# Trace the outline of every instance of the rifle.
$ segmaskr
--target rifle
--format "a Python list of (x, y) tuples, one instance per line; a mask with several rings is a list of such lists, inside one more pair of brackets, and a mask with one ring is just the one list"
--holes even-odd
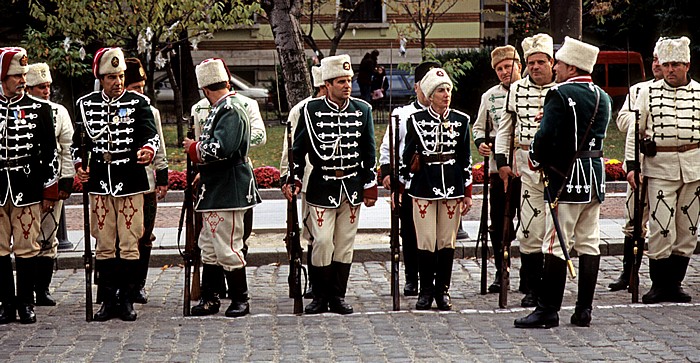
[(300, 231), (296, 199), (296, 195), (294, 192), (295, 185), (294, 170), (292, 130), (292, 123), (287, 121), (287, 126), (288, 168), (288, 173), (286, 182), (291, 192), (292, 198), (287, 204), (287, 226), (286, 230), (285, 243), (289, 261), (289, 274), (287, 279), (289, 288), (289, 297), (294, 299), (294, 314), (302, 314), (303, 310), (303, 296), (301, 284), (301, 276), (303, 268), (301, 261), (303, 253), (300, 240)]
[[(83, 183), (83, 189), (82, 196), (83, 200), (84, 234), (84, 254), (83, 256), (86, 281), (86, 321), (90, 323), (93, 319), (92, 277), (93, 275), (93, 257), (91, 245), (90, 224), (90, 204), (87, 183)], [(89, 158), (86, 127), (84, 121), (80, 131), (81, 143), (81, 159), (83, 167), (87, 170), (89, 163)]]
[[(392, 202), (391, 215), (390, 245), (391, 263), (391, 291), (393, 310), (398, 312), (400, 309), (399, 274), (400, 249), (399, 234), (399, 216), (400, 212), (399, 208), (399, 199), (400, 195), (398, 170), (399, 166), (399, 134), (398, 130), (399, 126), (399, 115), (392, 115), (393, 123), (389, 123), (389, 148), (391, 168), (391, 174), (390, 178)], [(401, 226), (405, 228), (408, 226)]]
[[(479, 232), (476, 243), (476, 248), (478, 251), (479, 243), (482, 242), (481, 257), (481, 269), (480, 292), (481, 296), (487, 294), (487, 271), (488, 249), (488, 205), (489, 183), (489, 156), (485, 156), (484, 159), (483, 175), (484, 173), (483, 190), (483, 199)], [(489, 145), (490, 141), (491, 126), (487, 116), (485, 128), (486, 143)]]
[[(183, 257), (185, 274), (183, 301), (183, 316), (190, 316), (190, 303), (193, 298), (195, 287), (199, 290), (199, 276), (198, 275), (199, 267), (196, 262), (200, 260), (199, 251), (197, 247), (196, 234), (194, 204), (194, 189), (193, 185), (196, 174), (196, 170), (188, 154), (186, 165), (186, 184), (184, 194), (184, 199), (178, 226), (177, 244), (179, 249), (181, 236), (183, 225), (183, 219), (185, 226), (185, 247), (184, 252), (180, 251), (181, 256)], [(191, 276), (193, 267), (195, 267), (195, 283), (191, 285)], [(194, 132), (191, 127), (187, 134), (187, 138), (194, 138)], [(198, 296), (200, 291), (197, 291)]]

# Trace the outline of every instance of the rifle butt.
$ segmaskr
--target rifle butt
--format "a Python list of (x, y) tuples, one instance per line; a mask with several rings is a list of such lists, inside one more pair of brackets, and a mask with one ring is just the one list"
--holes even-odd
[(400, 311), (400, 296), (399, 265), (400, 255), (398, 249), (392, 246), (391, 279), (392, 307), (394, 311)]
[(86, 279), (86, 321), (90, 323), (93, 319), (93, 308), (92, 285), (92, 274), (93, 274), (91, 261), (90, 263), (86, 263), (85, 269)]
[(190, 316), (191, 299), (190, 295), (191, 281), (190, 277), (191, 271), (191, 266), (189, 261), (186, 261), (184, 270), (185, 276), (184, 283), (183, 306), (183, 316)]
[(190, 292), (190, 301), (198, 301), (201, 297), (201, 291), (200, 280), (201, 282), (200, 273), (200, 263), (197, 259), (193, 264), (192, 282)]

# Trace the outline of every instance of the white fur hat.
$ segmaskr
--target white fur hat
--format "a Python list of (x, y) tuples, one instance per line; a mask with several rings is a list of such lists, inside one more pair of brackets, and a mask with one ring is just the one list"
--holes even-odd
[(569, 65), (574, 66), (591, 74), (596, 63), (599, 51), (598, 47), (586, 43), (570, 37), (566, 36), (562, 47), (557, 51), (555, 56), (556, 60), (561, 61)]
[(654, 48), (653, 52), (653, 56), (656, 57), (658, 57), (659, 53), (659, 47), (661, 43), (664, 39), (667, 39), (664, 37), (660, 37), (657, 41)]
[(523, 49), (524, 54), (524, 58), (526, 62), (529, 56), (535, 53), (545, 53), (550, 57), (554, 57), (553, 44), (553, 40), (551, 36), (544, 33), (540, 33), (533, 36), (524, 39), (521, 44)]
[(216, 83), (223, 82), (228, 82), (230, 78), (229, 72), (223, 60), (219, 58), (210, 58), (202, 61), (195, 69), (198, 85), (199, 88), (203, 88)]
[(513, 61), (520, 63), (520, 58), (517, 51), (514, 47), (510, 45), (498, 47), (491, 52), (491, 64), (493, 69), (495, 69), (497, 65), (501, 62), (505, 60), (509, 60)]
[(689, 46), (690, 42), (689, 38), (684, 36), (676, 39), (664, 39), (660, 41), (655, 49), (658, 48), (658, 60), (660, 64), (672, 62), (690, 63), (690, 50)]
[(0, 48), (0, 81), (10, 75), (17, 75), (27, 73), (27, 62), (28, 60), (26, 50), (20, 47), (8, 47), (4, 48)]
[(420, 83), (420, 88), (423, 92), (428, 98), (432, 95), (434, 91), (442, 85), (447, 84), (452, 90), (453, 84), (447, 73), (444, 69), (440, 68), (433, 68), (424, 76)]
[(36, 63), (28, 66), (28, 69), (26, 77), (26, 85), (30, 87), (36, 86), (40, 84), (47, 83), (52, 83), (52, 78), (49, 66), (45, 63)]
[(97, 51), (95, 55), (92, 68), (94, 76), (97, 78), (102, 75), (118, 73), (126, 70), (126, 65), (123, 52), (120, 48), (102, 48)]
[(324, 80), (322, 76), (322, 70), (320, 66), (313, 66), (311, 67), (312, 75), (313, 87), (320, 87), (324, 85)]
[(352, 77), (354, 74), (352, 68), (350, 56), (346, 54), (341, 55), (326, 57), (321, 60), (321, 69), (322, 77), (324, 81), (333, 79), (339, 77), (344, 76), (348, 76)]

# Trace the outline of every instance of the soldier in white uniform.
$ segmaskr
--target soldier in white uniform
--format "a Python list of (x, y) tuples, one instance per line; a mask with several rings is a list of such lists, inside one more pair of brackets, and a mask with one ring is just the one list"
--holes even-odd
[[(530, 170), (527, 163), (530, 144), (540, 124), (534, 118), (542, 111), (546, 93), (555, 84), (552, 70), (553, 64), (553, 41), (549, 35), (541, 33), (523, 40), (522, 44), (528, 75), (524, 78), (511, 84), (510, 96), (506, 103), (507, 107), (498, 126), (495, 151), (495, 157), (501, 179), (507, 181), (508, 176), (521, 178), (521, 186), (519, 197), (519, 227), (517, 231), (517, 238), (520, 244), (521, 266), (521, 287), (525, 295), (521, 302), (522, 307), (532, 307), (536, 305), (537, 297), (537, 286), (541, 278), (544, 257), (541, 250), (545, 229), (546, 209), (543, 193), (543, 182), (539, 173)], [(513, 165), (508, 165), (509, 149), (513, 127), (515, 135)]]
[(50, 101), (52, 79), (49, 66), (45, 63), (29, 64), (27, 75), (27, 91), (29, 95), (48, 101), (51, 105), (54, 116), (54, 124), (56, 143), (60, 161), (58, 172), (59, 178), (58, 185), (59, 191), (58, 196), (59, 200), (55, 203), (53, 211), (42, 213), (41, 232), (37, 241), (41, 247), (41, 252), (37, 256), (35, 282), (34, 290), (36, 294), (36, 306), (55, 306), (56, 302), (49, 293), (49, 286), (52, 279), (54, 264), (57, 254), (59, 241), (56, 237), (56, 232), (60, 222), (63, 201), (69, 197), (72, 191), (75, 170), (70, 150), (73, 134), (73, 125), (67, 109), (61, 105)]
[[(27, 53), (22, 47), (0, 48), (0, 77), (2, 92), (0, 98), (0, 325), (15, 321), (18, 314), (20, 323), (29, 324), (36, 322), (33, 291), (37, 256), (41, 250), (37, 240), (41, 232), (41, 212), (51, 212), (58, 197), (58, 157), (54, 133), (53, 112), (49, 102), (29, 96), (24, 93), (27, 69)], [(15, 257), (17, 288), (17, 294), (15, 298), (15, 279), (13, 275), (11, 256), (13, 252)]]
[[(697, 228), (700, 211), (700, 169), (698, 165), (700, 154), (700, 84), (689, 77), (690, 55), (689, 40), (686, 36), (678, 39), (663, 39), (658, 46), (658, 60), (662, 67), (664, 79), (656, 81), (640, 91), (636, 105), (640, 112), (639, 133), (644, 156), (640, 170), (648, 181), (648, 199), (650, 203), (649, 240), (649, 271), (652, 282), (651, 290), (641, 298), (644, 303), (673, 302), (691, 302), (691, 296), (684, 292), (681, 286), (692, 254), (697, 244)], [(627, 148), (626, 153), (628, 180), (634, 188), (634, 149)], [(634, 131), (631, 127), (626, 138), (628, 146), (634, 142)]]
[[(166, 196), (168, 189), (168, 165), (164, 138), (162, 129), (160, 111), (151, 105), (151, 110), (154, 116), (154, 120), (161, 146), (156, 153), (152, 163), (146, 166), (149, 188), (148, 192), (144, 193), (144, 234), (139, 240), (139, 250), (140, 272), (139, 285), (134, 297), (134, 302), (142, 304), (148, 303), (145, 288), (152, 247), (152, 242), (157, 238), (153, 234), (157, 210), (157, 201), (162, 200)], [(144, 94), (146, 75), (139, 58), (126, 58), (125, 85), (126, 90)]]
[(323, 58), (321, 63), (322, 73), (328, 92), (326, 97), (310, 100), (302, 108), (295, 132), (293, 148), (295, 178), (298, 184), (293, 192), (287, 184), (282, 188), (287, 198), (291, 200), (291, 192), (298, 193), (303, 179), (307, 155), (312, 168), (308, 181), (306, 200), (309, 210), (309, 232), (313, 241), (312, 263), (316, 271), (314, 285), (314, 300), (305, 309), (306, 314), (316, 314), (328, 311), (341, 314), (352, 314), (353, 307), (345, 302), (345, 298), (352, 260), (354, 239), (357, 231), (361, 202), (370, 207), (374, 205), (377, 198), (375, 142), (371, 106), (365, 101), (350, 97), (353, 72), (348, 54)]
[[(390, 181), (392, 172), (391, 167), (389, 140), (389, 128), (394, 127), (393, 116), (399, 116), (398, 136), (399, 142), (395, 147), (399, 157), (399, 165), (400, 165), (406, 137), (406, 125), (410, 115), (417, 111), (426, 109), (430, 105), (430, 101), (420, 88), (420, 82), (430, 69), (439, 67), (439, 63), (427, 61), (418, 65), (414, 72), (416, 100), (407, 105), (394, 109), (380, 147), (380, 164), (383, 186), (387, 189), (391, 189)], [(419, 291), (419, 282), (418, 253), (415, 226), (413, 221), (412, 202), (407, 188), (401, 194), (401, 201), (399, 215), (401, 227), (400, 231), (405, 277), (404, 296), (417, 296)], [(399, 176), (399, 181), (404, 184), (403, 176)]]
[[(513, 46), (496, 47), (491, 53), (491, 64), (499, 79), (500, 83), (492, 87), (483, 94), (476, 120), (473, 126), (474, 141), (481, 156), (486, 157), (491, 156), (491, 151), (494, 145), (502, 115), (506, 97), (509, 88), (512, 83), (520, 79), (521, 65), (519, 55)], [(484, 177), (489, 177), (489, 203), (491, 224), (489, 228), (496, 269), (496, 275), (494, 281), (488, 288), (488, 292), (495, 293), (500, 292), (503, 256), (502, 245), (505, 202), (505, 190), (503, 181), (499, 176), (495, 158), (491, 157), (489, 161), (489, 175)], [(511, 203), (510, 215), (515, 216), (518, 203)], [(509, 228), (513, 237), (514, 226), (511, 219)], [(514, 179), (512, 183), (519, 183), (519, 179)], [(486, 134), (487, 125), (490, 131), (489, 135)]]
[[(628, 289), (632, 269), (635, 262), (633, 233), (634, 231), (634, 217), (633, 213), (634, 207), (634, 190), (628, 184), (626, 192), (625, 225), (621, 228), (625, 237), (623, 251), (623, 270), (620, 276), (613, 282), (608, 285), (610, 291), (616, 291)], [(663, 79), (663, 75), (661, 65), (658, 61), (658, 41), (654, 49), (652, 67), (653, 79), (641, 82), (631, 86), (628, 94), (620, 110), (616, 119), (616, 123), (619, 130), (626, 134), (631, 126), (634, 129), (637, 115), (636, 104), (640, 90), (647, 87), (655, 81)], [(649, 217), (649, 204), (644, 195), (645, 207), (642, 213), (641, 234), (644, 238), (647, 233), (647, 225)], [(626, 145), (626, 148), (631, 148), (634, 153), (634, 142), (630, 145)], [(627, 172), (627, 163), (623, 163), (623, 170)], [(642, 159), (643, 155), (640, 154), (638, 158)]]

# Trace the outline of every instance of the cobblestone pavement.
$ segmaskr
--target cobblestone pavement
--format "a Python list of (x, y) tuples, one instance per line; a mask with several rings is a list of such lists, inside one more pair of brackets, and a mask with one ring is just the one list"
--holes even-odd
[[(140, 318), (135, 322), (116, 321), (85, 323), (84, 305), (79, 303), (84, 296), (84, 274), (82, 270), (58, 270), (52, 284), (53, 295), (58, 301), (57, 307), (37, 307), (38, 323), (31, 325), (12, 324), (0, 326), (0, 360), (15, 362), (88, 362), (121, 361), (178, 362), (270, 361), (291, 362), (307, 361), (368, 362), (556, 361), (571, 362), (594, 361), (700, 361), (700, 304), (632, 305), (628, 293), (607, 291), (606, 286), (616, 276), (621, 265), (619, 256), (603, 257), (594, 306), (594, 319), (591, 328), (574, 327), (568, 323), (575, 301), (576, 282), (568, 280), (561, 317), (561, 327), (549, 330), (523, 330), (513, 328), (513, 320), (526, 314), (529, 309), (515, 308), (522, 295), (514, 291), (509, 296), (510, 309), (498, 309), (497, 294), (478, 295), (479, 266), (474, 259), (455, 259), (451, 292), (455, 310), (451, 312), (418, 312), (413, 309), (416, 298), (401, 298), (401, 312), (391, 312), (387, 262), (367, 262), (353, 265), (347, 301), (355, 306), (355, 314), (343, 316), (328, 313), (316, 316), (296, 316), (292, 314), (292, 300), (287, 297), (286, 279), (288, 270), (286, 265), (270, 265), (248, 268), (252, 315), (234, 319), (224, 318), (223, 313), (207, 318), (182, 318), (183, 269), (176, 267), (149, 270), (149, 304), (136, 306)], [(696, 301), (700, 301), (700, 257), (694, 256), (684, 286)], [(648, 269), (645, 264), (642, 269), (642, 293), (649, 289)], [(513, 286), (517, 286), (520, 260), (513, 259)], [(223, 300), (222, 311), (227, 307), (229, 301)]]

